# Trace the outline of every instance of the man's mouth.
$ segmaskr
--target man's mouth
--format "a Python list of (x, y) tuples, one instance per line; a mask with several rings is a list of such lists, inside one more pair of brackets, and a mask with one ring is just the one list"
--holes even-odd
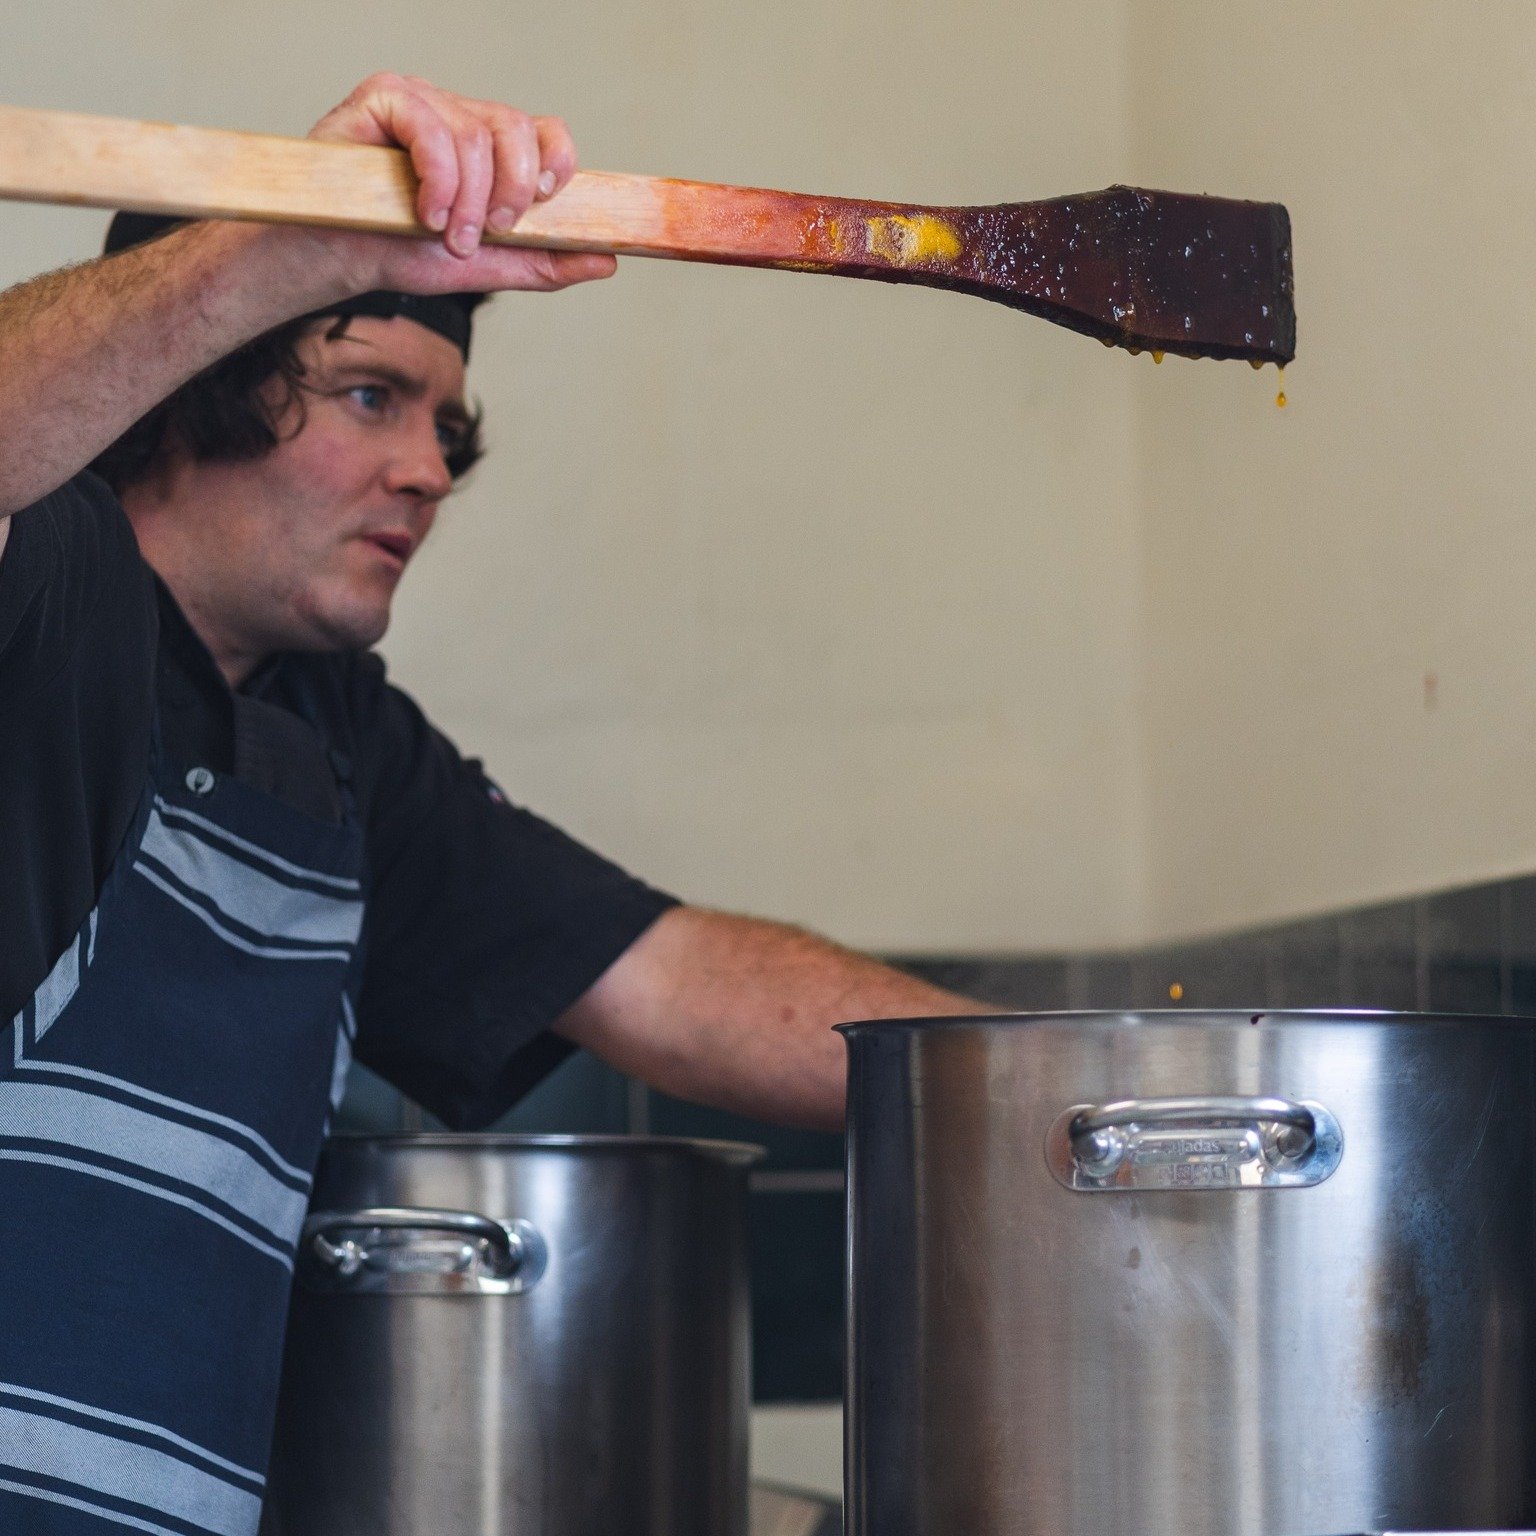
[(392, 558), (402, 569), (413, 553), (414, 543), (409, 534), (396, 531), (386, 531), (366, 535), (366, 540)]

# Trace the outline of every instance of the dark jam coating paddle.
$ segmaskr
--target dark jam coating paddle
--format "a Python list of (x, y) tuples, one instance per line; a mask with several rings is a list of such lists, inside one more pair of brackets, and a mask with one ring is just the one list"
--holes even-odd
[[(709, 257), (952, 289), (997, 301), (1127, 349), (1286, 364), (1296, 353), (1289, 218), (1282, 205), (1114, 186), (1101, 192), (996, 207), (927, 208), (683, 184), (669, 219), (697, 245), (710, 242), (699, 213), (710, 207), (719, 234), (736, 215), (749, 235), (742, 243), (752, 254)], [(759, 253), (782, 245), (795, 247), (794, 258), (765, 261)]]
[[(534, 206), (500, 243), (792, 269), (946, 288), (988, 298), (1129, 349), (1285, 364), (1295, 351), (1289, 221), (1283, 206), (1121, 187), (1038, 202), (967, 208), (912, 206), (598, 172), (579, 172), (555, 199)], [(208, 217), (320, 224), (426, 236), (414, 212), (415, 182), (406, 155), (398, 151), (0, 106), (0, 197)]]
[[(992, 299), (1128, 349), (1285, 364), (1295, 356), (1295, 330), (1289, 220), (1283, 206), (1119, 187), (1097, 193), (988, 209), (958, 209), (952, 217), (963, 247), (948, 271), (917, 279)], [(905, 281), (906, 272), (870, 274)]]

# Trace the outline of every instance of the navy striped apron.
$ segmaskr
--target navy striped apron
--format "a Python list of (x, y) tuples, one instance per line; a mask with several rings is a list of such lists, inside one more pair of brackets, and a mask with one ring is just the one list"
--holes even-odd
[(171, 771), (157, 749), (148, 787), (131, 830), (78, 937), (11, 1026), (0, 1063), (0, 1531), (45, 1535), (252, 1536), (258, 1527), (293, 1260), (319, 1146), (349, 1062), (361, 917), (362, 836), (351, 815), (328, 825), (223, 774)]

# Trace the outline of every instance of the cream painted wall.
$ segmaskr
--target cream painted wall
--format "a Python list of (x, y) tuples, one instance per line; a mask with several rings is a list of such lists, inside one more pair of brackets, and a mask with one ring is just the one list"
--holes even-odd
[(1287, 377), (1288, 409), (1273, 409), (1274, 380), (1190, 363), (1142, 372), (1137, 400), (1146, 611), (1147, 933), (1162, 937), (1529, 870), (1536, 862), (1536, 522), (1530, 445), (1536, 398), (1536, 6), (1368, 1), (1140, 0), (1130, 8), (1135, 175), (1152, 183), (1284, 199), (1295, 223), (1301, 351)]
[[(484, 755), (511, 792), (656, 880), (694, 899), (805, 921), (863, 946), (989, 949), (1114, 941), (1135, 931), (1143, 897), (1135, 687), (1138, 608), (1132, 365), (1061, 331), (967, 298), (813, 278), (631, 261), (610, 285), (553, 299), (504, 297), (482, 325), (473, 372), (495, 450), (409, 580), (387, 648), (395, 672), (466, 747)], [(178, 0), (62, 0), (8, 16), (0, 101), (298, 133), (369, 68), (395, 67), (569, 117), (590, 165), (872, 196), (989, 202), (1087, 189), (1123, 177), (1129, 148), (1121, 0), (965, 0), (930, 6), (876, 0), (725, 7), (684, 0), (516, 8), (475, 0), (432, 13), (415, 3), (274, 0), (259, 10)], [(9, 207), (0, 221), (0, 282), (90, 252), (104, 221), (90, 214)]]
[[(665, 3), (530, 15), (472, 3), (428, 35), (402, 0), (374, 8), (366, 42), (345, 8), (278, 1), (262, 17), (170, 1), (71, 0), (11, 19), (0, 99), (296, 132), (370, 66), (390, 64), (567, 114), (591, 164), (863, 194), (980, 201), (1135, 181), (1285, 199), (1296, 222), (1302, 348), (1284, 413), (1273, 409), (1274, 374), (1171, 360), (1158, 370), (974, 300), (819, 279), (630, 261), (614, 283), (554, 299), (504, 297), (483, 321), (474, 372), (496, 449), (408, 582), (388, 649), (396, 674), (521, 798), (688, 897), (808, 921), (856, 944), (941, 949), (1044, 947), (1168, 937), (1528, 869), (1536, 856), (1536, 640), (1527, 592), (1536, 557), (1525, 442), (1534, 404), (1536, 13), (1530, 6), (1166, 0), (1090, 4), (721, 8)], [(102, 225), (93, 213), (9, 207), (0, 223), (0, 281), (88, 252)]]

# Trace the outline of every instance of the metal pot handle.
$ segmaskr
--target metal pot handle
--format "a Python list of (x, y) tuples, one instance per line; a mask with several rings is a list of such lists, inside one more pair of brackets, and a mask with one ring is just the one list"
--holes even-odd
[(1103, 1132), (1129, 1125), (1153, 1126), (1284, 1125), (1299, 1133), (1286, 1149), (1290, 1156), (1303, 1156), (1316, 1139), (1316, 1116), (1307, 1105), (1276, 1097), (1207, 1095), (1180, 1098), (1123, 1100), (1083, 1110), (1074, 1117), (1070, 1129), (1074, 1150), (1086, 1155), (1091, 1152), (1090, 1139)]
[(1273, 1187), (1318, 1184), (1334, 1171), (1342, 1155), (1342, 1134), (1335, 1118), (1320, 1104), (1271, 1096), (1200, 1095), (1154, 1099), (1132, 1099), (1071, 1108), (1058, 1117), (1048, 1137), (1047, 1160), (1056, 1179), (1076, 1190), (1172, 1188)]
[[(504, 1223), (474, 1212), (429, 1208), (370, 1207), (352, 1211), (321, 1211), (309, 1215), (302, 1230), (301, 1253), (318, 1264), (321, 1289), (416, 1291), (463, 1289), (501, 1293), (528, 1289), (543, 1272), (548, 1253), (539, 1232), (529, 1223), (518, 1219)], [(474, 1263), (470, 1282), (449, 1283), (418, 1266), (373, 1265), (374, 1252), (360, 1234), (391, 1232), (437, 1233), (462, 1238), (473, 1251)]]

